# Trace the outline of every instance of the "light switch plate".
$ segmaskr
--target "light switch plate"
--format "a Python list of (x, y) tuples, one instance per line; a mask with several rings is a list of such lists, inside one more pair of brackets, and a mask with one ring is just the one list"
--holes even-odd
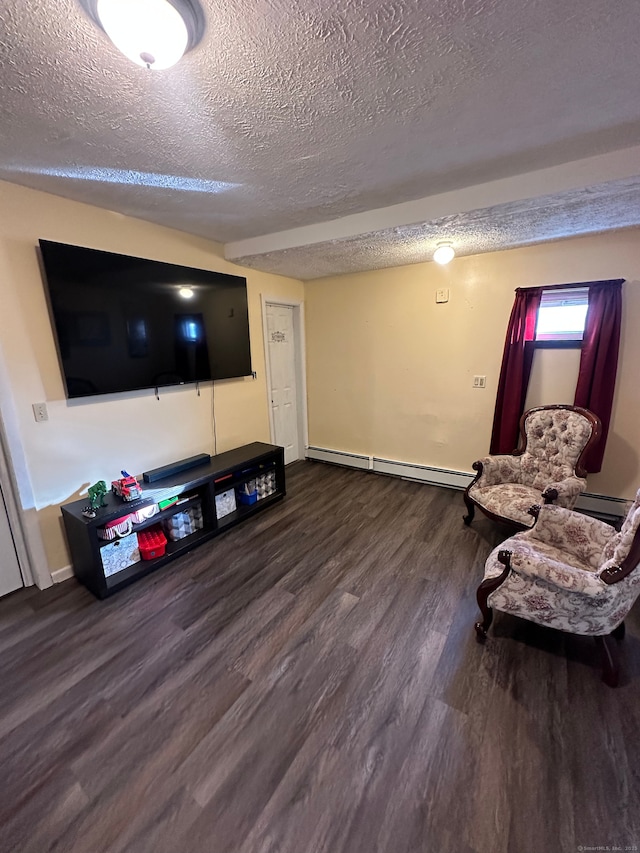
[(449, 288), (445, 288), (441, 289), (436, 289), (436, 303), (445, 303), (449, 301)]
[(34, 416), (36, 422), (43, 422), (48, 421), (48, 414), (47, 407), (46, 403), (42, 402), (43, 403), (36, 403), (32, 404)]
[(477, 375), (473, 377), (473, 388), (486, 388), (486, 375)]

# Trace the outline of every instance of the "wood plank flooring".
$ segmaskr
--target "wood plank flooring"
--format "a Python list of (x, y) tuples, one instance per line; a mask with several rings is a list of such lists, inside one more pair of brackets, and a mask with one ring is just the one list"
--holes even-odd
[(622, 645), (623, 686), (613, 691), (601, 683), (597, 651), (591, 639), (566, 636), (499, 613), (484, 648), (474, 641), (475, 593), (487, 554), (507, 533), (482, 517), (464, 527), (462, 493), (304, 461), (287, 468), (288, 496), (279, 505), (101, 603), (73, 580), (47, 591), (23, 590), (0, 601), (0, 850), (4, 853), (456, 853), (563, 853), (600, 846), (640, 848), (640, 620), (637, 606), (627, 621), (627, 636)]

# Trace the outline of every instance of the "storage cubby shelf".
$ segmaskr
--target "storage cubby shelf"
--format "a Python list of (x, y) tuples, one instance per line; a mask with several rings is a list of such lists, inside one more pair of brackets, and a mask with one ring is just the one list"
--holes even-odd
[[(123, 587), (274, 504), (285, 496), (284, 449), (260, 441), (213, 456), (208, 463), (150, 484), (142, 484), (143, 494), (137, 501), (125, 502), (109, 492), (105, 497), (106, 506), (98, 509), (94, 518), (87, 518), (81, 513), (88, 503), (85, 499), (62, 506), (62, 514), (75, 574), (79, 581), (99, 598), (105, 598)], [(168, 540), (165, 554), (150, 560), (139, 560), (109, 575), (105, 575), (105, 548), (115, 541), (131, 546), (137, 542), (126, 537), (116, 540), (104, 540), (99, 537), (98, 530), (115, 521), (138, 510), (174, 496), (189, 497), (189, 501), (170, 506), (148, 519), (133, 525), (132, 537), (142, 530), (169, 520), (175, 515), (199, 504), (202, 511), (202, 527), (175, 541)], [(273, 492), (251, 504), (240, 504), (237, 492), (244, 484), (272, 472)], [(218, 519), (215, 500), (232, 489), (236, 498), (236, 509)]]

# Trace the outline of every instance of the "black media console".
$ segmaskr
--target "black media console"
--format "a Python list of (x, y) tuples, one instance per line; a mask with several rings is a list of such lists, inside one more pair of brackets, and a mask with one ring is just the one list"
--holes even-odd
[[(102, 599), (282, 499), (285, 495), (284, 450), (278, 446), (257, 442), (210, 457), (210, 462), (143, 486), (143, 495), (135, 501), (125, 502), (111, 493), (105, 496), (107, 506), (97, 509), (94, 519), (83, 516), (87, 499), (63, 505), (62, 513), (75, 575), (93, 594)], [(153, 540), (158, 530), (167, 540), (163, 555), (147, 559), (141, 557), (145, 540), (143, 531), (147, 531), (146, 540)], [(127, 516), (143, 519), (116, 525), (121, 535), (105, 538), (110, 526)], [(175, 502), (148, 518), (142, 518), (155, 505), (161, 505), (175, 498)], [(129, 526), (132, 532), (126, 535)]]

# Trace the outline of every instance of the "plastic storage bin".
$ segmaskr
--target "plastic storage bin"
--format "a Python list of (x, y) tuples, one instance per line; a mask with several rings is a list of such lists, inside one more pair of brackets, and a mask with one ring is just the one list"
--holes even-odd
[(257, 501), (258, 497), (257, 489), (255, 480), (250, 480), (238, 487), (236, 491), (237, 498), (240, 503), (244, 505), (249, 505), (253, 504)]
[(150, 560), (164, 555), (166, 550), (167, 539), (160, 525), (154, 525), (154, 526), (142, 531), (137, 534), (141, 559), (145, 560)]

